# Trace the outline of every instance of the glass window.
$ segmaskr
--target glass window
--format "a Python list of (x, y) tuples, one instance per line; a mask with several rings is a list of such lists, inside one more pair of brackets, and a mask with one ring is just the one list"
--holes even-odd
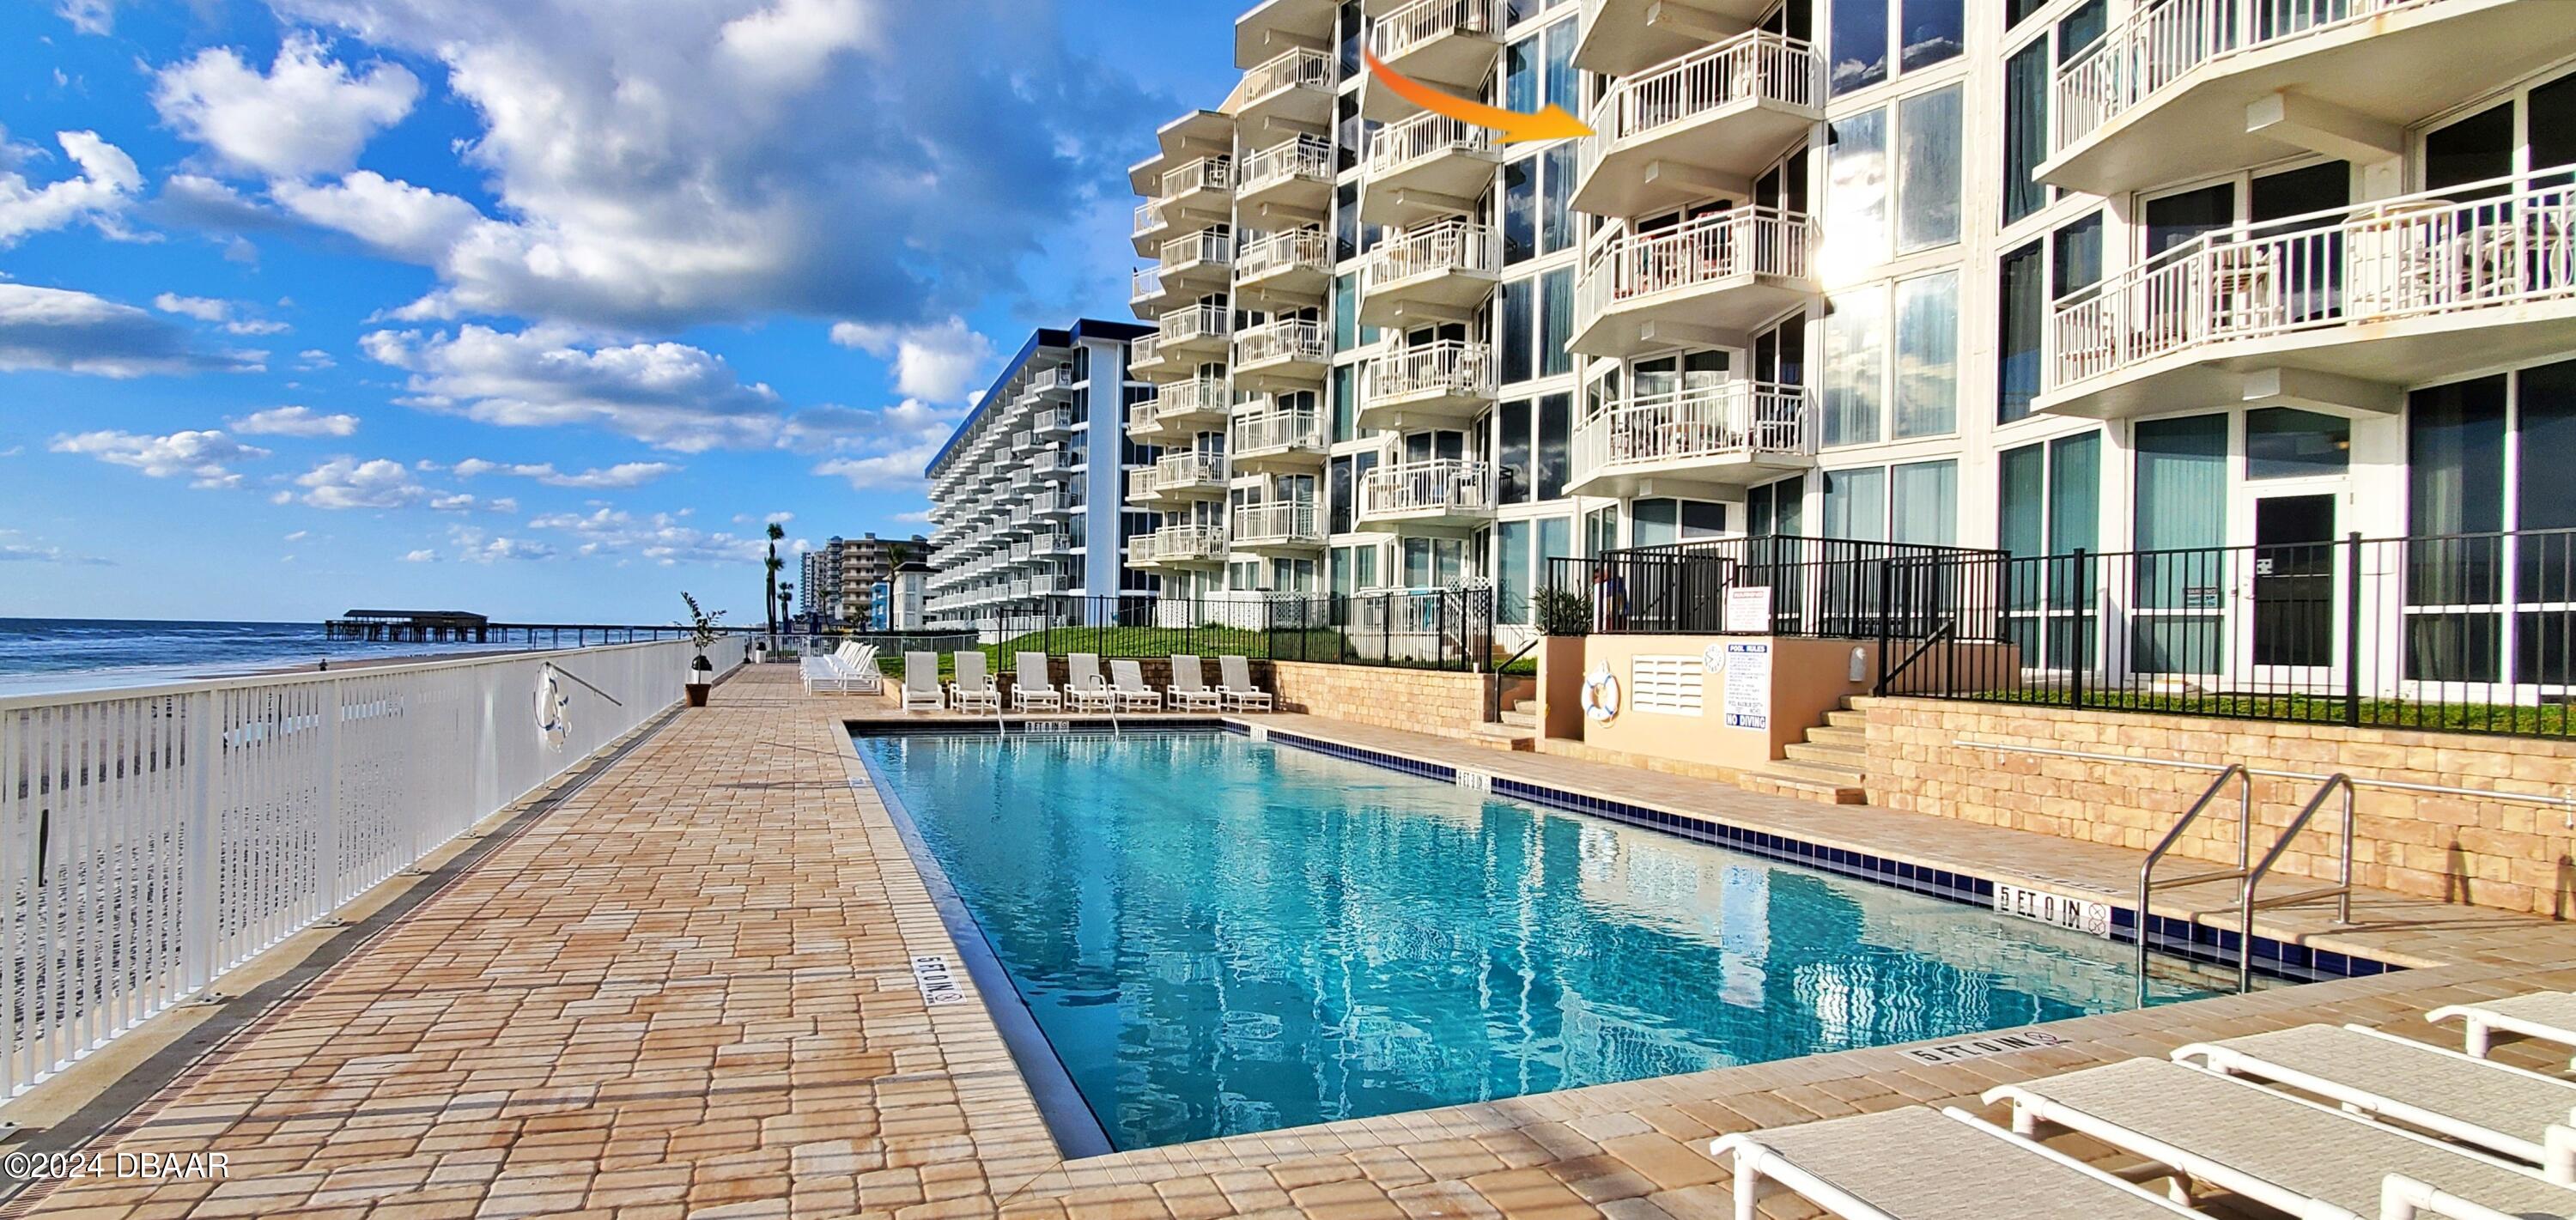
[(1332, 459), (1329, 476), (1329, 530), (1336, 534), (1350, 532), (1353, 523), (1354, 459), (1348, 455)]
[(1726, 532), (1727, 512), (1724, 503), (1692, 500), (1681, 501), (1681, 533), (1684, 540), (1719, 536)]
[(2048, 312), (2041, 243), (2033, 242), (2004, 256), (2000, 264), (2000, 318), (1998, 342), (1998, 423), (2009, 423), (2028, 417), (2041, 386), (2042, 337)]
[(1538, 254), (1537, 222), (1539, 157), (1531, 156), (1506, 164), (1503, 170), (1503, 255), (1506, 265), (1530, 260)]
[(2102, 276), (2103, 216), (2098, 211), (2056, 229), (2051, 237), (2053, 259), (2052, 299), (2061, 299), (2098, 283)]
[(2143, 551), (2214, 547), (2224, 544), (2227, 489), (2228, 418), (2223, 413), (2138, 422), (2134, 435), (2138, 486), (2135, 501), (2135, 525), (2138, 549)]
[(1506, 49), (1504, 70), (1502, 75), (1503, 105), (1508, 109), (1524, 114), (1537, 112), (1540, 104), (1539, 39), (1529, 38), (1510, 44)]
[(1955, 58), (1963, 49), (1964, 17), (1962, 0), (1902, 0), (1900, 20), (1901, 39), (1900, 68), (1906, 72)]
[(1957, 242), (1960, 230), (1961, 154), (1961, 88), (1954, 86), (1905, 99), (1899, 103), (1897, 186), (1898, 208), (1896, 249), (1902, 253)]
[(2513, 103), (2507, 102), (2433, 130), (2425, 136), (2425, 188), (2435, 190), (2507, 176), (2512, 173), (2516, 123)]
[(2044, 553), (2045, 529), (2046, 445), (2035, 444), (2006, 451), (2000, 457), (1999, 517), (1998, 548), (2014, 557), (2035, 557)]
[(2007, 28), (2014, 26), (2027, 19), (2046, 5), (2050, 0), (2007, 0), (2006, 9)]
[(1497, 307), (1500, 318), (1500, 381), (1510, 383), (1529, 380), (1533, 374), (1532, 350), (1533, 340), (1532, 292), (1536, 281), (1523, 280), (1503, 283)]
[(1535, 570), (1538, 581), (1545, 582), (1553, 559), (1575, 557), (1572, 548), (1572, 517), (1552, 517), (1538, 520), (1536, 542), (1537, 549)]
[(1579, 113), (1584, 109), (1577, 84), (1578, 78), (1572, 61), (1579, 31), (1576, 20), (1566, 20), (1553, 25), (1546, 31), (1543, 64), (1545, 102)]
[(1495, 546), (1497, 553), (1497, 619), (1505, 625), (1524, 625), (1529, 622), (1532, 585), (1532, 571), (1529, 543), (1531, 527), (1527, 521), (1502, 521), (1495, 525)]
[[(1570, 208), (1570, 199), (1576, 164), (1574, 144), (1570, 141), (1557, 143), (1542, 154), (1541, 196), (1539, 210), (1539, 232), (1542, 251), (1553, 254), (1571, 248), (1575, 240), (1576, 231)], [(1571, 25), (1559, 28), (1571, 30)]]
[(1886, 79), (1889, 38), (1888, 20), (1890, 0), (1831, 0), (1831, 90), (1836, 96)]
[(2056, 27), (2057, 48), (2056, 61), (2060, 66), (2069, 63), (2106, 33), (2108, 12), (2107, 0), (2089, 0), (2068, 14)]
[(1947, 271), (1902, 282), (1896, 286), (1896, 355), (1894, 435), (1899, 438), (1946, 434), (1956, 430), (1957, 272)]
[(1358, 257), (1360, 250), (1358, 187), (1357, 182), (1344, 182), (1336, 188), (1334, 215), (1336, 252), (1336, 261), (1346, 261)]
[(1539, 404), (1536, 456), (1536, 493), (1539, 500), (1555, 500), (1563, 497), (1570, 473), (1569, 448), (1572, 396), (1569, 392), (1543, 396)]
[(1829, 236), (1825, 249), (1829, 276), (1846, 277), (1884, 260), (1888, 254), (1885, 110), (1875, 109), (1832, 122), (1830, 130), (1829, 176), (1825, 231)]
[(1955, 459), (1899, 465), (1893, 468), (1892, 538), (1895, 542), (1947, 546), (1956, 544), (1958, 511), (1957, 490), (1958, 467)]
[(1678, 503), (1670, 499), (1642, 499), (1632, 502), (1632, 544), (1638, 547), (1667, 546), (1680, 541)]
[(1882, 400), (1885, 375), (1887, 298), (1885, 288), (1870, 288), (1845, 294), (1826, 323), (1823, 389), (1823, 444), (1828, 447), (1874, 442), (1882, 438)]
[(1618, 514), (1615, 506), (1591, 511), (1585, 514), (1585, 554), (1598, 555), (1619, 547)]
[(1333, 351), (1337, 354), (1355, 349), (1358, 344), (1358, 275), (1346, 274), (1336, 277), (1333, 288)]
[(1874, 541), (1886, 541), (1886, 470), (1883, 466), (1825, 472), (1824, 536), (1829, 538)]
[(2008, 225), (2034, 213), (2047, 203), (2048, 189), (2036, 180), (2035, 171), (2048, 154), (2048, 92), (2051, 83), (2047, 39), (2042, 37), (2008, 59), (2005, 70), (2004, 159), (2004, 192), (2003, 221)]
[(1527, 503), (1534, 485), (1530, 464), (1532, 453), (1530, 434), (1531, 404), (1526, 400), (1514, 400), (1501, 403), (1496, 412), (1498, 433), (1497, 464), (1498, 497), (1502, 503)]
[(2351, 444), (2351, 423), (2342, 417), (2287, 408), (2262, 408), (2246, 412), (2246, 477), (2253, 480), (2339, 475), (2348, 470)]
[[(2406, 592), (2409, 606), (2489, 605), (2500, 600), (2503, 572), (2497, 548), (2490, 539), (2446, 537), (2502, 530), (2504, 521), (2504, 471), (2507, 377), (2498, 375), (2412, 392), (2408, 408), (2409, 534), (2419, 540), (2408, 544)], [(2493, 613), (2410, 613), (2406, 618), (2405, 677), (2436, 681), (2495, 681), (2501, 670), (2501, 617)]]
[(2151, 259), (2208, 233), (2232, 227), (2235, 221), (2235, 187), (2233, 183), (2220, 183), (2211, 186), (2149, 199), (2145, 206), (2147, 237), (2146, 253)]
[(1541, 376), (1561, 375), (1572, 372), (1573, 357), (1569, 347), (1573, 329), (1575, 298), (1573, 268), (1569, 266), (1544, 273), (1540, 278), (1541, 295), (1544, 308), (1540, 335), (1539, 372)]
[(2070, 554), (2076, 550), (2098, 550), (2100, 434), (2095, 432), (2051, 441), (2050, 504), (2052, 554)]

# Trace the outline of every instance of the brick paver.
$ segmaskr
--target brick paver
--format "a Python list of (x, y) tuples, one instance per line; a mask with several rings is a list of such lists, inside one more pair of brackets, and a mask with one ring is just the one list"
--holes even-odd
[[(803, 697), (788, 670), (771, 666), (719, 687), (714, 708), (690, 713), (172, 1088), (100, 1150), (226, 1151), (235, 1169), (223, 1184), (84, 1181), (34, 1199), (33, 1214), (121, 1220), (168, 1216), (503, 1217), (1138, 1216), (1687, 1216), (1725, 1213), (1725, 1172), (1700, 1154), (1712, 1134), (1909, 1104), (1965, 1102), (1990, 1085), (2242, 1032), (2314, 1020), (2359, 1021), (2439, 1039), (2413, 1015), (2443, 1000), (2576, 984), (2576, 939), (2561, 925), (2428, 904), (2373, 906), (2379, 947), (2454, 965), (2055, 1024), (2068, 1046), (1931, 1067), (1884, 1048), (1062, 1162), (990, 1021), (978, 1004), (925, 1006), (908, 971), (912, 954), (954, 952), (889, 821), (859, 775), (838, 718), (876, 704)], [(1993, 828), (1760, 798), (1726, 787), (1395, 732), (1280, 717), (1310, 732), (1694, 807), (1959, 863), (2010, 861), (2060, 885), (2112, 885), (2135, 856)], [(1782, 1198), (1776, 1217), (1813, 1214)]]

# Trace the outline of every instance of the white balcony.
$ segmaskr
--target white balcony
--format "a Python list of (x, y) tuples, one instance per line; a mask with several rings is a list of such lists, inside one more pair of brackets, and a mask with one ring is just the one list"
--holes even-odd
[[(1483, 87), (1501, 50), (1506, 17), (1504, 0), (1414, 0), (1379, 15), (1370, 29), (1367, 48), (1391, 69), (1410, 78), (1471, 95)], [(1370, 118), (1383, 119), (1410, 112), (1415, 108), (1372, 79), (1364, 88), (1364, 113)]]
[(1237, 471), (1301, 471), (1313, 469), (1323, 463), (1328, 447), (1321, 413), (1311, 408), (1291, 410), (1274, 408), (1234, 415), (1230, 424), (1229, 459)]
[(1281, 214), (1313, 219), (1321, 217), (1330, 207), (1335, 174), (1333, 145), (1327, 139), (1302, 133), (1295, 138), (1253, 152), (1244, 158), (1238, 178), (1237, 201), (1249, 225), (1255, 218)]
[(1066, 488), (1059, 488), (1042, 491), (1033, 499), (1030, 506), (1033, 519), (1060, 520), (1079, 515), (1084, 506), (1084, 497)]
[(2111, 195), (2270, 162), (2307, 150), (2364, 163), (2408, 152), (2406, 129), (2568, 55), (2576, 8), (2560, 0), (2165, 0), (2138, 6), (2104, 37), (2056, 70), (2050, 103), (2052, 157), (2038, 171), (2048, 182), (2089, 193)]
[(1338, 0), (1265, 0), (1235, 19), (1235, 62), (1238, 67), (1249, 67), (1263, 61), (1284, 48), (1293, 46), (1326, 47), (1333, 39)]
[(1053, 450), (1039, 454), (1031, 459), (1031, 469), (1039, 480), (1054, 483), (1067, 482), (1081, 473), (1080, 466), (1070, 451)]
[(1577, 294), (1575, 350), (1599, 357), (1622, 356), (1646, 347), (1683, 343), (1750, 346), (1747, 332), (1821, 293), (1809, 269), (1814, 234), (1807, 216), (1761, 207), (1737, 207), (1651, 232), (1623, 234), (1602, 247), (1583, 267)]
[(1158, 355), (1164, 361), (1223, 359), (1232, 333), (1231, 311), (1221, 306), (1201, 302), (1167, 312), (1159, 318), (1160, 336)]
[(1497, 501), (1495, 471), (1491, 464), (1476, 460), (1439, 459), (1378, 467), (1368, 473), (1361, 486), (1357, 514), (1361, 522), (1429, 528), (1472, 528), (1492, 521)]
[[(2178, 406), (2267, 401), (2395, 412), (2405, 390), (2576, 348), (2576, 187), (2521, 187), (2502, 179), (2205, 235), (2055, 305), (2048, 335), (2048, 384), (2032, 404), (2039, 410), (2084, 417), (2117, 418)], [(2576, 166), (2540, 176), (2566, 182)]]
[(1131, 309), (1140, 320), (1152, 321), (1173, 304), (1173, 296), (1165, 291), (1158, 267), (1144, 267), (1131, 270)]
[(1467, 420), (1490, 406), (1498, 390), (1497, 372), (1489, 344), (1440, 340), (1429, 344), (1392, 350), (1368, 361), (1358, 424), (1364, 428), (1396, 428), (1418, 423)]
[(1049, 407), (1037, 413), (1033, 421), (1033, 431), (1039, 438), (1060, 438), (1070, 434), (1075, 428), (1072, 411), (1066, 407)]
[(1328, 333), (1320, 322), (1292, 318), (1248, 328), (1237, 338), (1232, 369), (1237, 387), (1249, 392), (1262, 392), (1318, 382), (1328, 373), (1331, 356)]
[(1334, 104), (1333, 56), (1317, 48), (1296, 47), (1254, 66), (1246, 72), (1240, 92), (1239, 123), (1321, 128), (1331, 124)]
[(1056, 398), (1069, 398), (1076, 385), (1076, 379), (1070, 367), (1059, 366), (1038, 370), (1030, 375), (1026, 392), (1035, 399)]
[(1157, 496), (1166, 502), (1179, 499), (1216, 498), (1226, 495), (1230, 467), (1223, 453), (1185, 452), (1165, 456), (1156, 463), (1154, 484)]
[(1125, 474), (1125, 502), (1132, 505), (1152, 506), (1160, 503), (1160, 494), (1157, 486), (1156, 471), (1152, 466), (1128, 469)]
[(1703, 46), (1741, 33), (1763, 16), (1775, 0), (1584, 0), (1574, 64), (1593, 73), (1617, 77), (1634, 75)]
[(1221, 218), (1230, 212), (1233, 188), (1232, 157), (1219, 156), (1197, 158), (1166, 171), (1161, 178), (1159, 198), (1168, 221), (1180, 226), (1191, 218)]
[(1171, 226), (1166, 209), (1159, 200), (1149, 200), (1135, 208), (1132, 239), (1139, 257), (1151, 256), (1171, 234)]
[(1228, 382), (1221, 378), (1195, 378), (1162, 386), (1152, 403), (1157, 426), (1168, 439), (1185, 438), (1199, 428), (1223, 425), (1232, 399)]
[(1127, 410), (1126, 421), (1126, 434), (1131, 438), (1148, 444), (1157, 442), (1163, 437), (1162, 426), (1157, 416), (1156, 405), (1151, 399), (1131, 405)]
[(1805, 388), (1741, 380), (1623, 399), (1577, 425), (1572, 440), (1572, 494), (1611, 497), (1690, 494), (1738, 500), (1740, 489), (1813, 466), (1813, 410)]
[(1237, 295), (1267, 299), (1292, 298), (1302, 303), (1320, 303), (1332, 283), (1331, 238), (1322, 228), (1298, 228), (1271, 233), (1249, 242), (1234, 262), (1234, 282)]
[(1184, 367), (1181, 360), (1166, 358), (1160, 335), (1145, 335), (1132, 341), (1129, 350), (1129, 371), (1132, 376), (1145, 377), (1176, 372)]
[(1822, 119), (1822, 64), (1810, 44), (1763, 31), (1752, 31), (1619, 81), (1592, 111), (1597, 133), (1580, 141), (1578, 183), (1571, 205), (1578, 211), (1601, 216), (1635, 216), (1697, 197), (1750, 194), (1751, 181)]
[[(1224, 564), (1228, 551), (1228, 542), (1225, 531), (1221, 527), (1202, 525), (1165, 526), (1153, 535), (1150, 562), (1158, 566), (1206, 566)], [(1148, 561), (1133, 559), (1131, 541), (1131, 561), (1141, 563)]]
[(1159, 280), (1165, 293), (1192, 299), (1206, 292), (1222, 290), (1230, 277), (1234, 260), (1233, 241), (1230, 232), (1210, 230), (1179, 237), (1165, 243), (1158, 253)]
[(1490, 227), (1453, 218), (1386, 235), (1366, 266), (1360, 317), (1364, 325), (1402, 327), (1428, 322), (1462, 321), (1472, 318), (1494, 291), (1503, 269), (1500, 235)]
[(1322, 547), (1326, 540), (1318, 505), (1310, 499), (1280, 501), (1248, 506), (1235, 510), (1232, 526), (1233, 544), (1236, 549), (1254, 552), (1310, 552)]
[(1381, 128), (1371, 135), (1361, 215), (1370, 222), (1387, 225), (1411, 224), (1431, 217), (1473, 214), (1492, 185), (1500, 156), (1491, 130), (1425, 111)]

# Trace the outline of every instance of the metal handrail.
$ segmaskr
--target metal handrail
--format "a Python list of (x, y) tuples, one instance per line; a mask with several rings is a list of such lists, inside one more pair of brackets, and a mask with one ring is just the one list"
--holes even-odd
[[(2140, 872), (2135, 933), (2140, 986), (2144, 988), (2149, 959), (2150, 897), (2155, 890), (2249, 876), (2252, 819), (2250, 771), (2242, 764), (2229, 764), (2148, 854)], [(2235, 869), (2158, 880), (2153, 876), (2158, 863), (2173, 848), (2188, 828), (2211, 806), (2231, 779), (2238, 781), (2240, 814), (2239, 847), (2240, 865)]]
[(1505, 661), (1494, 668), (1488, 682), (1488, 708), (1485, 723), (1498, 723), (1501, 719), (1501, 692), (1509, 667), (1533, 651), (1545, 637), (1541, 636), (1532, 639)]
[[(2263, 858), (2246, 872), (2240, 897), (2240, 991), (2250, 990), (2254, 934), (2252, 918), (2254, 911), (2330, 897), (2339, 899), (2335, 922), (2339, 925), (2350, 925), (2355, 821), (2355, 786), (2348, 775), (2339, 773), (2325, 780)], [(2256, 900), (2257, 887), (2336, 789), (2343, 793), (2343, 817), (2339, 884)]]

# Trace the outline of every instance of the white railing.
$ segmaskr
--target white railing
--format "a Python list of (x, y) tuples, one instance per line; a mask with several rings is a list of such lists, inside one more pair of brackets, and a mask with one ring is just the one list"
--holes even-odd
[(1034, 421), (1034, 430), (1039, 433), (1069, 431), (1074, 425), (1070, 408), (1056, 407), (1043, 410), (1036, 415)]
[(1162, 340), (1160, 335), (1146, 335), (1134, 339), (1130, 344), (1129, 362), (1131, 367), (1158, 363), (1161, 359)]
[(1438, 39), (1459, 35), (1498, 39), (1505, 27), (1505, 0), (1415, 0), (1378, 18), (1369, 34), (1370, 49), (1379, 59), (1391, 62)]
[(1165, 242), (1159, 249), (1159, 266), (1164, 275), (1195, 264), (1229, 265), (1233, 260), (1233, 239), (1229, 233), (1207, 230)]
[(1077, 468), (1071, 452), (1063, 450), (1049, 450), (1033, 455), (1029, 464), (1032, 471), (1041, 476), (1073, 473)]
[(1148, 400), (1131, 405), (1127, 412), (1127, 430), (1131, 433), (1151, 434), (1157, 430), (1155, 401)]
[(1322, 450), (1326, 445), (1321, 414), (1312, 408), (1287, 410), (1276, 409), (1235, 416), (1231, 426), (1231, 447), (1238, 454), (1303, 449)]
[(1236, 338), (1235, 363), (1238, 369), (1284, 361), (1323, 362), (1330, 359), (1328, 337), (1322, 323), (1313, 320), (1289, 319), (1247, 328)]
[(1305, 177), (1329, 182), (1333, 176), (1333, 147), (1330, 141), (1308, 134), (1300, 134), (1294, 139), (1256, 151), (1245, 158), (1238, 179), (1238, 193), (1250, 193), (1296, 177)]
[(1287, 500), (1243, 507), (1236, 511), (1233, 521), (1233, 536), (1238, 545), (1321, 544), (1325, 538), (1316, 502), (1312, 500)]
[(1736, 207), (1645, 234), (1623, 234), (1601, 248), (1584, 267), (1578, 291), (1578, 310), (1583, 318), (1597, 317), (1610, 307), (1663, 292), (1712, 284), (1750, 273), (1802, 279), (1809, 275), (1810, 225), (1807, 216), (1766, 207)]
[(1131, 502), (1150, 502), (1158, 497), (1156, 469), (1149, 466), (1127, 470), (1126, 475), (1126, 501)]
[(1448, 219), (1389, 235), (1377, 249), (1367, 266), (1367, 291), (1381, 291), (1383, 286), (1420, 276), (1468, 273), (1498, 275), (1502, 266), (1500, 235), (1491, 227), (1458, 219)]
[(1166, 202), (1200, 190), (1231, 192), (1232, 187), (1232, 158), (1223, 156), (1196, 159), (1166, 172), (1161, 179), (1161, 199)]
[(1156, 463), (1154, 485), (1159, 492), (1199, 489), (1221, 489), (1228, 478), (1227, 458), (1220, 453), (1186, 452), (1164, 456)]
[(1325, 52), (1310, 48), (1296, 48), (1246, 70), (1243, 91), (1243, 105), (1248, 108), (1259, 104), (1287, 91), (1303, 87), (1330, 88), (1332, 84), (1333, 58)]
[(1221, 527), (1202, 525), (1165, 526), (1154, 534), (1153, 556), (1159, 562), (1214, 562), (1224, 560), (1229, 549), (1225, 531)]
[[(343, 906), (676, 704), (694, 649), (684, 640), (347, 671), (191, 682), (147, 688), (0, 698), (0, 1099), (14, 1096), (174, 1005), (211, 988), (226, 972)], [(707, 652), (720, 674), (742, 664), (749, 637), (728, 635)]]
[(1217, 416), (1226, 414), (1231, 395), (1228, 382), (1213, 378), (1197, 378), (1161, 386), (1154, 403), (1157, 418), (1166, 422), (1188, 416)]
[[(2053, 386), (2065, 386), (2203, 344), (2519, 304), (2576, 294), (2576, 186), (2514, 188), (2513, 179), (2499, 179), (2300, 217), (2209, 233), (2055, 305), (2051, 329)], [(2567, 181), (2575, 167), (2544, 171), (2544, 180)]]
[(1278, 271), (1303, 267), (1330, 273), (1331, 267), (1329, 239), (1321, 228), (1298, 228), (1269, 234), (1250, 242), (1235, 260), (1235, 275), (1240, 280), (1249, 280)]
[(1490, 347), (1486, 344), (1446, 340), (1375, 356), (1368, 364), (1368, 396), (1371, 403), (1435, 396), (1492, 398), (1497, 392), (1498, 382)]
[(1819, 104), (1821, 69), (1818, 57), (1808, 42), (1755, 29), (1622, 81), (1594, 107), (1594, 125), (1601, 130), (1595, 140), (1629, 139), (1689, 121), (1751, 98), (1811, 108)]
[(1452, 154), (1491, 155), (1496, 147), (1491, 129), (1427, 112), (1381, 127), (1369, 137), (1368, 173), (1380, 177), (1431, 157)]
[(1155, 535), (1139, 533), (1130, 537), (1126, 543), (1129, 565), (1134, 566), (1150, 566), (1157, 560)]
[(1362, 485), (1359, 512), (1363, 517), (1430, 512), (1489, 513), (1497, 506), (1496, 485), (1493, 465), (1479, 460), (1439, 459), (1379, 467), (1369, 473)]
[(1231, 313), (1225, 307), (1202, 303), (1166, 312), (1159, 317), (1160, 339), (1162, 345), (1204, 339), (1225, 339), (1232, 331)]
[(1078, 510), (1083, 504), (1083, 498), (1058, 489), (1038, 493), (1030, 506), (1032, 515), (1070, 513)]
[(1133, 236), (1140, 237), (1163, 228), (1166, 222), (1165, 210), (1160, 200), (1152, 200), (1139, 205), (1134, 211)]
[(1577, 425), (1572, 442), (1572, 462), (1578, 477), (1588, 472), (1629, 465), (1671, 463), (1759, 454), (1805, 455), (1814, 452), (1808, 393), (1801, 387), (1737, 380), (1628, 399)]
[(1070, 391), (1074, 386), (1076, 380), (1071, 368), (1057, 366), (1031, 374), (1028, 389), (1031, 394), (1041, 394), (1054, 391)]
[(2091, 46), (2056, 70), (2051, 102), (2052, 149), (2064, 149), (2203, 64), (2290, 39), (2311, 36), (2372, 19), (2389, 12), (2443, 2), (2435, 0), (2164, 0), (2155, 4), (2142, 4)]

